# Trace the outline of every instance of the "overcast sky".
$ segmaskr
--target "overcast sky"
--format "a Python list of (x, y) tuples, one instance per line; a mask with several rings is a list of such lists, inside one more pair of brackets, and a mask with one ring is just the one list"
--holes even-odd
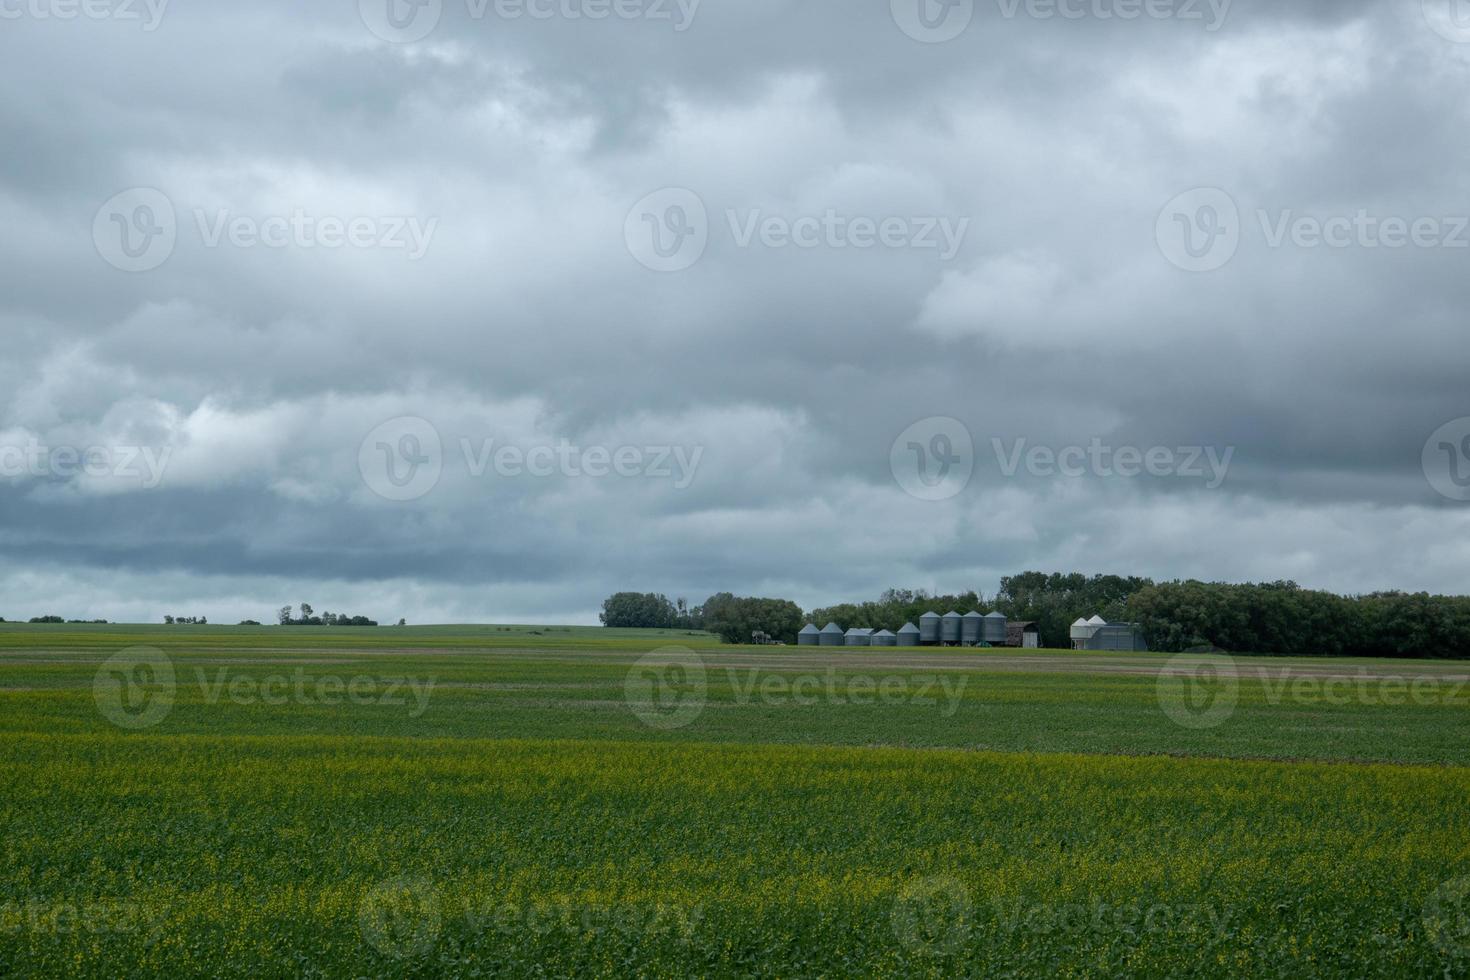
[(1287, 578), (1328, 589), (1470, 591), (1470, 273), (1470, 17), (1437, 0), (1055, 0), (343, 0), (232, 5), (184, 0), (0, 0), (0, 498), (0, 613), (155, 621), (165, 613), (265, 619), (286, 602), (409, 622), (594, 622), (603, 596), (626, 588), (700, 600), (717, 590), (791, 598), (808, 608), (900, 586), (993, 593), (1002, 574), (1028, 569), (1250, 580)]

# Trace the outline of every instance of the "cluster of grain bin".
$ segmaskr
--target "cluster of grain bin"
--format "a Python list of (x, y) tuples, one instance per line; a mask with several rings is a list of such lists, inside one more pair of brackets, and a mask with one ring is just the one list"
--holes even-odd
[(1143, 652), (1149, 650), (1140, 625), (1131, 623), (1108, 623), (1099, 616), (1095, 615), (1089, 619), (1079, 619), (1071, 625), (1070, 633), (1073, 649), (1079, 650), (1125, 652)]
[(798, 644), (802, 646), (907, 647), (936, 645), (959, 646), (1004, 646), (1007, 641), (1007, 618), (996, 611), (987, 615), (974, 611), (963, 616), (953, 611), (943, 615), (929, 611), (920, 616), (918, 626), (907, 622), (896, 632), (853, 627), (845, 631), (834, 622), (819, 630), (813, 623), (805, 626), (798, 635)]

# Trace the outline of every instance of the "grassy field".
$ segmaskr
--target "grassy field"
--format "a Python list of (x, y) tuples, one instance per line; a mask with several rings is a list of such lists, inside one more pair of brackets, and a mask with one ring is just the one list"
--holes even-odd
[(720, 647), (707, 635), (518, 627), (368, 629), (0, 627), (0, 975), (69, 975), (952, 976), (1470, 975), (1470, 663), (1213, 659), (1029, 651), (862, 651)]

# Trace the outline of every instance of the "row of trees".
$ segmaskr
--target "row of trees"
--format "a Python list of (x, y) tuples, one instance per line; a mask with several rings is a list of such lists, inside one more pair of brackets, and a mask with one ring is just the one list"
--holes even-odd
[(761, 632), (780, 642), (794, 643), (803, 622), (801, 608), (788, 600), (736, 597), (729, 592), (712, 595), (701, 605), (691, 607), (685, 599), (670, 600), (663, 594), (622, 592), (604, 600), (600, 620), (607, 627), (705, 630), (715, 633), (730, 643), (749, 643), (754, 633)]
[(989, 601), (978, 591), (939, 596), (922, 590), (888, 589), (876, 601), (842, 604), (804, 614), (795, 603), (778, 599), (740, 598), (721, 592), (695, 608), (656, 594), (619, 593), (605, 601), (602, 619), (607, 626), (706, 629), (733, 643), (748, 643), (757, 630), (783, 642), (794, 643), (801, 624), (836, 622), (845, 628), (897, 629), (927, 612), (1002, 612), (1009, 620), (1036, 622), (1043, 647), (1070, 647), (1070, 626), (1076, 619), (1100, 615), (1106, 620), (1139, 623), (1152, 649), (1169, 653), (1210, 647), (1235, 652), (1305, 656), (1470, 657), (1470, 597), (1386, 592), (1352, 597), (1303, 589), (1294, 582), (1233, 584), (1180, 581), (1157, 583), (1145, 577), (1028, 572), (1001, 578), (999, 592)]
[[(331, 626), (346, 627), (350, 626), (375, 627), (379, 625), (377, 621), (361, 616), (350, 616), (324, 612), (319, 616), (315, 615), (313, 608), (309, 603), (302, 603), (300, 607), (301, 615), (296, 618), (292, 606), (284, 606), (279, 610), (277, 618), (280, 625), (287, 626)], [(399, 625), (405, 625), (401, 619)]]
[(1178, 581), (1148, 586), (1130, 599), (1128, 615), (1142, 625), (1154, 649), (1174, 651), (1210, 646), (1231, 651), (1303, 656), (1357, 656), (1431, 658), (1470, 657), (1470, 597), (1390, 592), (1350, 596), (1303, 589), (1292, 581), (1238, 585), (1192, 581)]
[(671, 600), (663, 594), (623, 592), (615, 594), (604, 601), (600, 619), (604, 626), (623, 628), (645, 628), (701, 630), (705, 628), (702, 607), (689, 607), (686, 599)]

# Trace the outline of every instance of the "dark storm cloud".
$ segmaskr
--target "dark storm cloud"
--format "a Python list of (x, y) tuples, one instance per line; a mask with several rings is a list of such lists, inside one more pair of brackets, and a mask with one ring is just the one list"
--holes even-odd
[[(1301, 581), (1334, 588), (1462, 588), (1464, 507), (1432, 489), (1420, 459), (1431, 432), (1470, 411), (1464, 387), (1467, 248), (1273, 243), (1275, 228), (1345, 218), (1452, 221), (1468, 212), (1464, 91), (1470, 47), (1440, 36), (1414, 3), (1220, 3), (1218, 30), (1184, 17), (1102, 17), (1126, 1), (1051, 6), (977, 0), (972, 24), (951, 42), (930, 45), (904, 35), (887, 3), (714, 2), (662, 5), (675, 18), (470, 15), (466, 0), (447, 0), (435, 29), (414, 43), (387, 43), (368, 28), (356, 4), (167, 5), (155, 31), (125, 22), (17, 18), (0, 23), (0, 73), (15, 96), (0, 111), (0, 317), (8, 355), (0, 365), (0, 446), (168, 448), (162, 483), (145, 488), (113, 475), (0, 474), (0, 525), (12, 602), (69, 604), (68, 613), (155, 617), (186, 596), (228, 615), (260, 617), (304, 590), (385, 617), (586, 619), (614, 588), (654, 588), (698, 600), (718, 589), (788, 595), (813, 606), (899, 584), (992, 590), (1000, 573), (1031, 567)], [(678, 447), (703, 453), (693, 481), (470, 473), (460, 444)], [(1225, 479), (1008, 471), (995, 443), (1059, 452), (1091, 445), (1231, 452)], [(398, 504), (378, 498), (360, 471), (367, 433), (401, 415), (428, 418), (443, 437), (444, 476), (430, 493)], [(624, 231), (633, 203), (667, 186), (693, 190), (707, 212), (708, 247), (690, 269), (657, 274), (638, 264)], [(889, 455), (902, 432), (935, 415), (959, 419), (974, 440), (973, 474), (962, 493), (934, 503), (900, 490)], [(131, 187), (157, 188), (176, 218), (177, 242), (158, 268), (130, 274), (108, 264), (92, 233), (102, 203)], [(1226, 263), (1201, 273), (1175, 267), (1155, 231), (1166, 202), (1196, 187), (1222, 188), (1239, 214), (1239, 243)], [(854, 248), (845, 228), (809, 247), (761, 241), (760, 224), (827, 217), (964, 223), (952, 256), (921, 247)], [(373, 245), (260, 244), (263, 226), (368, 220)], [(420, 258), (382, 244), (395, 218), (434, 222)]]

